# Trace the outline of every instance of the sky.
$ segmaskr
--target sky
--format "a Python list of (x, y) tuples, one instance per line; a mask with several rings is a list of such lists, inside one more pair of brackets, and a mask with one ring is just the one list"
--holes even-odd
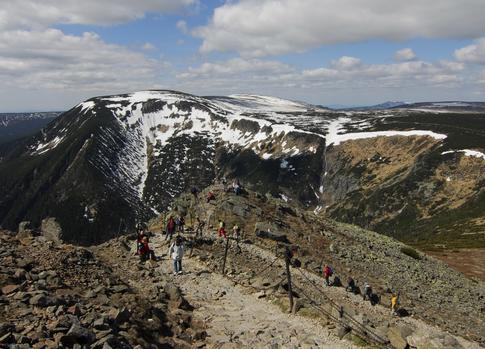
[(65, 110), (90, 97), (152, 89), (171, 89), (199, 95), (226, 95), (241, 93), (268, 95), (328, 106), (372, 105), (386, 101), (435, 101), (452, 100), (485, 101), (485, 1), (481, 0), (242, 0), (41, 0), (0, 0), (0, 112)]

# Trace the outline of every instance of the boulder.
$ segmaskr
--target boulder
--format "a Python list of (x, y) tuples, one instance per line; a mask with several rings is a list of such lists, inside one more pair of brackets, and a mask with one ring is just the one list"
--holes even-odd
[(115, 308), (110, 311), (109, 316), (116, 325), (119, 325), (126, 322), (130, 320), (132, 313), (131, 315), (131, 311), (124, 307), (121, 309), (115, 309)]
[(44, 236), (47, 240), (52, 241), (56, 243), (62, 243), (62, 239), (61, 238), (62, 234), (62, 230), (59, 224), (56, 220), (55, 218), (47, 218), (41, 221), (41, 230), (42, 236)]
[(90, 330), (83, 327), (77, 322), (74, 322), (69, 330), (66, 335), (62, 336), (60, 340), (63, 345), (72, 347), (76, 344), (88, 345), (94, 342), (96, 338), (95, 334)]
[(34, 296), (29, 300), (29, 304), (34, 306), (43, 307), (54, 306), (59, 304), (59, 300), (55, 297), (47, 296), (43, 294), (39, 294), (39, 295)]
[(390, 327), (388, 330), (387, 336), (391, 344), (397, 349), (404, 349), (408, 348), (408, 343), (406, 338), (412, 334), (413, 332), (410, 327), (404, 326), (401, 326), (397, 327)]
[(17, 235), (18, 238), (21, 239), (25, 238), (30, 237), (34, 234), (33, 233), (31, 226), (31, 222), (29, 221), (24, 221), (19, 223)]
[(7, 285), (3, 287), (2, 288), (1, 290), (4, 295), (6, 295), (14, 292), (18, 290), (20, 286), (19, 285), (15, 285), (11, 284), (12, 285)]
[(289, 241), (286, 235), (282, 233), (277, 231), (277, 227), (273, 224), (271, 223), (261, 222), (257, 222), (255, 225), (255, 234), (256, 236), (261, 238), (268, 239), (280, 242), (289, 243)]

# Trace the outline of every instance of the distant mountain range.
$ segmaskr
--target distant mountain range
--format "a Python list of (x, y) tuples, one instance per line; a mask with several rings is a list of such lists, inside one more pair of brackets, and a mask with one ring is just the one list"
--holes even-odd
[(193, 187), (204, 188), (219, 178), (237, 179), (253, 190), (279, 197), (340, 220), (376, 230), (416, 245), (485, 246), (483, 215), (485, 208), (485, 114), (473, 103), (464, 105), (432, 103), (386, 109), (338, 111), (268, 96), (242, 95), (203, 97), (172, 91), (142, 91), (136, 93), (92, 98), (63, 113), (34, 136), (0, 147), (0, 225), (14, 229), (21, 220), (30, 220), (37, 225), (44, 217), (56, 217), (66, 233), (65, 240), (86, 244), (103, 241), (116, 234), (123, 227), (129, 229), (139, 220), (147, 220), (170, 206), (173, 198)]
[(35, 112), (33, 113), (0, 113), (0, 144), (4, 143), (33, 134), (37, 132), (51, 121), (61, 114), (61, 112)]

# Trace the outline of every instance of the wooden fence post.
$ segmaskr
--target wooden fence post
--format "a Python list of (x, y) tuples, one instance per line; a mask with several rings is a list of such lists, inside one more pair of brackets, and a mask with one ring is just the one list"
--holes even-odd
[(286, 270), (288, 286), (289, 306), (289, 312), (291, 312), (293, 308), (293, 298), (292, 287), (290, 269), (290, 263), (291, 253), (290, 249), (286, 246), (285, 253), (285, 258)]
[(222, 269), (222, 274), (225, 275), (225, 268), (226, 262), (229, 246), (229, 237), (226, 237), (226, 242), (224, 256), (223, 264)]

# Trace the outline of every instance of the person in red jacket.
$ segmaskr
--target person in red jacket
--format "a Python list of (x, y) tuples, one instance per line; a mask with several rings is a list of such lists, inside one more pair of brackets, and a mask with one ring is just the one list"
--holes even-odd
[(166, 232), (166, 236), (165, 240), (171, 240), (173, 234), (174, 234), (176, 227), (175, 221), (172, 216), (169, 216), (169, 218), (167, 224)]
[(142, 240), (142, 244), (140, 249), (139, 251), (140, 257), (142, 261), (145, 261), (149, 259), (154, 260), (156, 260), (155, 254), (153, 250), (149, 248), (148, 239), (145, 235)]
[(140, 254), (140, 250), (143, 244), (143, 238), (146, 237), (145, 233), (143, 229), (139, 229), (141, 230), (138, 230), (137, 240), (137, 244), (136, 255), (138, 255)]
[(227, 235), (225, 229), (225, 224), (221, 219), (219, 222), (218, 236), (221, 237), (227, 238)]
[(323, 272), (325, 280), (326, 286), (329, 286), (329, 278), (332, 276), (333, 272), (330, 266), (329, 265), (325, 265)]

